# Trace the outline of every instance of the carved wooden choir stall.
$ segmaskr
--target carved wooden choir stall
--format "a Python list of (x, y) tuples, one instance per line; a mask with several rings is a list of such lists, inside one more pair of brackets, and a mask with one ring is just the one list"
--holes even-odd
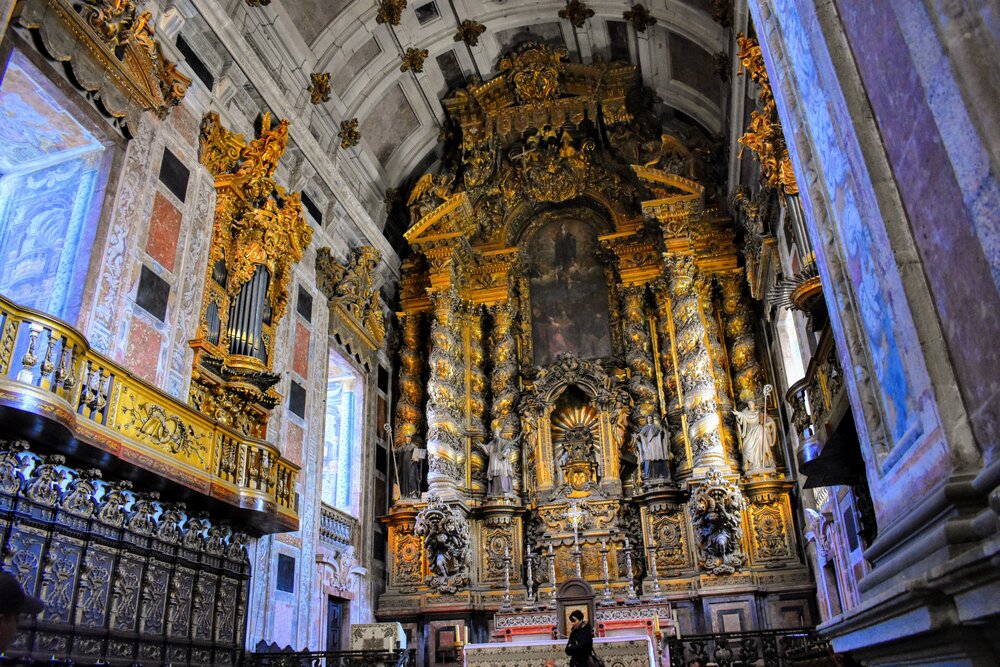
[[(563, 52), (527, 43), (500, 60), (497, 78), (455, 91), (443, 101), (450, 117), (444, 172), (422, 176), (408, 196), (410, 256), (404, 262), (401, 293), (398, 400), (394, 415), (396, 486), (393, 506), (384, 520), (389, 528), (389, 582), (379, 602), (378, 617), (402, 622), (412, 640), (421, 640), (431, 661), (456, 637), (455, 626), (471, 628), (472, 643), (512, 636), (511, 616), (555, 611), (558, 585), (575, 578), (594, 588), (600, 610), (656, 605), (688, 632), (794, 626), (810, 617), (808, 574), (799, 556), (789, 500), (792, 485), (776, 448), (775, 405), (760, 369), (731, 220), (718, 213), (718, 162), (709, 141), (661, 134), (649, 92), (635, 86), (637, 71), (630, 64), (566, 64)], [(540, 624), (562, 629), (558, 618)]]

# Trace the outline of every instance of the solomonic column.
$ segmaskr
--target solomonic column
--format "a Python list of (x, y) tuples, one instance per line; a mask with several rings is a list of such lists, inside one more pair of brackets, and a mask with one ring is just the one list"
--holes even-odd
[[(421, 380), (423, 357), (421, 350), (420, 330), (421, 312), (403, 312), (397, 314), (401, 332), (399, 388), (399, 397), (395, 409), (395, 430), (393, 446), (400, 447), (407, 437), (412, 437), (414, 442), (424, 442), (421, 436), (423, 388)], [(397, 469), (397, 475), (405, 472)]]
[(635, 427), (641, 427), (650, 416), (658, 425), (660, 421), (657, 411), (657, 392), (654, 380), (655, 372), (651, 351), (651, 337), (646, 313), (645, 294), (645, 285), (628, 285), (620, 288), (622, 308), (621, 316), (624, 323), (624, 344), (626, 352), (626, 361), (631, 372), (629, 390), (634, 402), (632, 417)]
[(486, 408), (486, 396), (487, 379), (484, 366), (482, 305), (476, 304), (469, 304), (463, 317), (465, 324), (463, 331), (466, 337), (463, 341), (467, 352), (466, 356), (467, 370), (464, 377), (466, 400), (466, 431), (470, 440), (468, 448), (470, 475), (469, 483), (473, 492), (485, 492), (485, 460), (480, 451), (480, 447), (488, 437), (484, 423)]
[(406, 430), (418, 436), (422, 419), (421, 405), (423, 394), (421, 380), (422, 360), (420, 334), (421, 312), (404, 312), (396, 314), (400, 324), (401, 332), (399, 389), (400, 395), (395, 408), (395, 423), (398, 431)]
[(460, 397), (464, 395), (461, 385), (461, 350), (459, 338), (456, 333), (455, 299), (449, 290), (431, 294), (433, 317), (431, 329), (430, 378), (428, 384), (427, 420), (428, 424), (428, 492), (443, 499), (452, 499), (458, 497), (458, 488), (464, 478), (464, 446), (461, 425)]
[[(516, 439), (520, 433), (520, 419), (514, 411), (519, 398), (518, 367), (516, 341), (514, 334), (514, 311), (509, 301), (490, 305), (489, 310), (492, 317), (492, 330), (489, 340), (492, 370), (490, 380), (493, 400), (491, 407), (491, 433), (493, 438)], [(514, 447), (512, 465), (514, 470), (513, 489), (516, 494), (520, 494), (522, 490), (520, 453), (521, 447)]]
[(711, 315), (709, 296), (710, 284), (689, 256), (670, 256), (666, 260), (675, 334), (680, 392), (683, 396), (683, 412), (692, 459), (693, 473), (697, 478), (713, 467), (723, 471), (729, 470), (722, 439), (720, 409), (717, 403), (716, 377), (719, 371), (717, 353), (710, 348), (722, 345), (718, 340), (712, 341), (706, 322)]
[(669, 425), (668, 430), (671, 434), (671, 450), (675, 469), (680, 473), (690, 469), (691, 464), (683, 436), (676, 437), (685, 428), (685, 420), (683, 416), (683, 396), (680, 389), (676, 355), (676, 347), (669, 284), (665, 277), (660, 277), (651, 284), (655, 307), (659, 357), (664, 395), (664, 408)]
[(739, 272), (719, 276), (718, 281), (722, 297), (722, 307), (724, 319), (725, 336), (728, 346), (730, 369), (733, 380), (735, 397), (738, 403), (743, 403), (752, 398), (759, 396), (762, 371), (757, 360), (750, 313), (743, 288), (743, 277)]

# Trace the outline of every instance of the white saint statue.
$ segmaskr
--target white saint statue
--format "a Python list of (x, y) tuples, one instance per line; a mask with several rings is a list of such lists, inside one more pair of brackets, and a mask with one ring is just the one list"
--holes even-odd
[(759, 408), (756, 400), (750, 399), (743, 410), (733, 412), (737, 421), (737, 425), (743, 448), (744, 474), (750, 474), (761, 472), (775, 472), (775, 464), (772, 450), (777, 440), (777, 431), (775, 422), (766, 412), (766, 406), (767, 396), (771, 393), (772, 385), (764, 385), (764, 407)]
[(486, 446), (486, 451), (489, 457), (489, 461), (487, 471), (488, 487), (487, 491), (490, 496), (509, 495), (513, 493), (512, 483), (513, 477), (513, 467), (511, 461), (511, 455), (520, 437), (512, 439), (499, 435), (493, 438)]
[(669, 466), (669, 446), (668, 435), (664, 429), (650, 417), (645, 418), (645, 423), (633, 437), (633, 443), (642, 465), (644, 479), (670, 479)]

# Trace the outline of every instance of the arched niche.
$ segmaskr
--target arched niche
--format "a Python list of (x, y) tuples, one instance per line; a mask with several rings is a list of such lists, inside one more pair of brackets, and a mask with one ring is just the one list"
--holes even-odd
[[(600, 497), (620, 492), (620, 447), (624, 436), (629, 404), (629, 398), (623, 380), (608, 374), (600, 362), (581, 360), (573, 355), (558, 355), (554, 363), (542, 369), (530, 385), (523, 399), (522, 425), (535, 465), (531, 467), (535, 478), (527, 482), (543, 495), (580, 498), (593, 496)], [(580, 450), (584, 440), (594, 465), (587, 480), (578, 479), (586, 467)], [(570, 448), (576, 442), (577, 449)]]

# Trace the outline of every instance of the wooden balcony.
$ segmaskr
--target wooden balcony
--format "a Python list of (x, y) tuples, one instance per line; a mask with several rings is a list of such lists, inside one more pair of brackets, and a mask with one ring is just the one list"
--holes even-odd
[(68, 324), (0, 297), (0, 421), (4, 426), (3, 438), (22, 438), (35, 444), (32, 448), (65, 455), (72, 462), (104, 468), (147, 489), (167, 492), (190, 507), (219, 510), (232, 522), (255, 533), (289, 531), (298, 527), (294, 490), (298, 466), (282, 458), (275, 445), (245, 435), (206, 416), (142, 380), (90, 348), (84, 336)]

